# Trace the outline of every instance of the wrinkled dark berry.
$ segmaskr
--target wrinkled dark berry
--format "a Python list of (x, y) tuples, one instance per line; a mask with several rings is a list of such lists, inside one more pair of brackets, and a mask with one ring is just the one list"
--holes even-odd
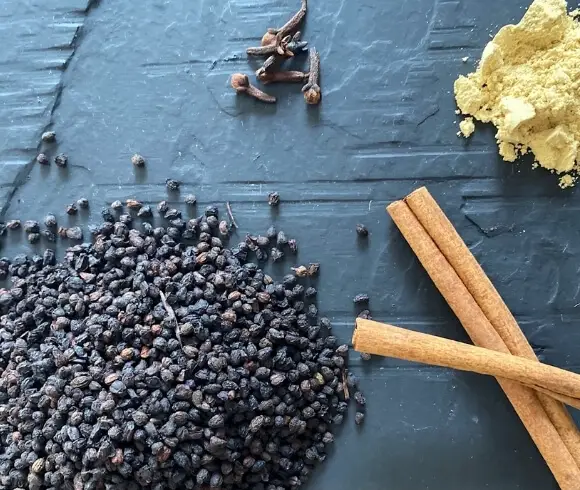
[(180, 184), (182, 184), (178, 181), (173, 179), (167, 179), (166, 181), (166, 185), (167, 189), (171, 191), (175, 191), (179, 190)]
[(357, 224), (356, 227), (356, 231), (359, 236), (363, 237), (367, 237), (369, 234), (369, 232), (365, 225), (361, 224)]
[(271, 206), (278, 206), (280, 202), (280, 196), (278, 192), (270, 192), (268, 195), (268, 204)]
[(192, 194), (188, 194), (184, 199), (184, 201), (186, 204), (191, 206), (196, 204), (197, 200), (196, 196)]
[(49, 165), (50, 163), (50, 161), (47, 155), (43, 153), (39, 153), (36, 158), (37, 163), (41, 164), (42, 165)]
[(144, 157), (141, 155), (136, 153), (131, 157), (131, 161), (134, 166), (137, 167), (143, 167), (145, 164), (146, 163)]
[(56, 165), (60, 167), (66, 167), (68, 163), (68, 156), (63, 153), (61, 153), (56, 156), (54, 160)]
[(359, 294), (354, 297), (353, 302), (356, 304), (361, 304), (368, 303), (369, 301), (369, 296), (366, 294)]

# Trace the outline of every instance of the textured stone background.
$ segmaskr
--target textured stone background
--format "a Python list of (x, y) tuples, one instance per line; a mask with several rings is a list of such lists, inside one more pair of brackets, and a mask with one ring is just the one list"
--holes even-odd
[[(100, 208), (119, 198), (137, 197), (152, 203), (167, 197), (164, 182), (169, 176), (183, 181), (182, 193), (195, 192), (202, 205), (230, 200), (243, 234), (264, 231), (270, 219), (300, 241), (299, 262), (321, 261), (319, 308), (333, 318), (337, 335), (346, 342), (351, 336), (354, 313), (350, 300), (358, 292), (369, 292), (375, 319), (462, 340), (467, 338), (383, 210), (386, 204), (423, 184), (429, 187), (488, 272), (544, 360), (576, 371), (579, 366), (579, 239), (577, 191), (559, 191), (555, 176), (529, 169), (529, 161), (515, 167), (498, 160), (492, 129), (479, 126), (471, 141), (459, 140), (451, 86), (457, 74), (470, 72), (488, 38), (499, 26), (519, 19), (528, 2), (412, 0), (404, 2), (374, 0), (326, 2), (311, 0), (304, 37), (321, 51), (324, 100), (319, 108), (306, 108), (298, 86), (268, 88), (280, 101), (273, 107), (235, 96), (228, 85), (229, 73), (256, 69), (243, 53), (246, 46), (257, 44), (266, 27), (281, 25), (297, 7), (298, 0), (127, 1), (117, 0), (2, 0), (0, 8), (0, 168), (0, 207), (4, 218), (39, 219), (50, 209), (65, 222), (87, 223), (97, 219)], [(377, 358), (364, 366), (353, 353), (352, 368), (360, 376), (369, 401), (367, 424), (357, 431), (351, 414), (332, 455), (307, 488), (344, 490), (388, 488), (404, 490), (556, 489), (554, 481), (494, 379)], [(43, 129), (52, 127), (60, 141), (49, 153), (66, 152), (71, 159), (68, 170), (32, 165)], [(10, 234), (2, 243), (4, 255), (42, 250), (47, 244), (30, 247), (20, 234)], [(71, 219), (64, 214), (65, 205), (84, 195), (91, 200), (92, 212)], [(364, 221), (372, 231), (367, 247), (356, 242), (355, 223)], [(134, 173), (129, 157), (137, 150), (148, 158), (147, 171)], [(264, 200), (270, 190), (278, 190), (284, 201), (275, 215)], [(272, 272), (279, 277), (287, 270), (277, 266)]]

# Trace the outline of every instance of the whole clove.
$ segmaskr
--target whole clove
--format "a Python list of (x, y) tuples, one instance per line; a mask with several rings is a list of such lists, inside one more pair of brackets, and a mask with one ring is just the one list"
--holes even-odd
[(307, 12), (307, 0), (301, 0), (301, 6), (299, 10), (279, 29), (269, 28), (267, 32), (268, 34), (272, 35), (272, 34), (276, 35), (276, 44), (280, 44), (281, 40), (288, 35), (296, 31), (304, 18)]
[(304, 83), (309, 79), (309, 74), (299, 71), (283, 71), (275, 72), (261, 71), (261, 69), (256, 72), (257, 77), (263, 84), (278, 83)]
[(292, 36), (287, 36), (281, 39), (279, 43), (266, 46), (250, 47), (246, 49), (246, 54), (250, 56), (265, 56), (269, 57), (273, 55), (281, 56), (285, 58), (294, 57), (294, 52), (288, 47), (292, 40)]
[[(284, 55), (279, 55), (276, 51), (267, 58), (263, 64), (256, 72), (256, 76), (259, 77), (266, 72), (271, 71), (289, 56)], [(285, 53), (288, 51), (295, 55), (307, 51), (308, 42), (301, 40), (301, 33), (297, 32), (285, 46), (286, 49)]]
[(268, 103), (276, 103), (276, 98), (270, 95), (269, 95), (250, 84), (248, 76), (240, 73), (236, 73), (231, 76), (231, 85), (234, 90), (239, 94), (244, 93), (261, 101)]
[(314, 48), (309, 49), (310, 62), (310, 66), (308, 82), (302, 87), (302, 91), (304, 94), (304, 98), (307, 104), (311, 105), (315, 105), (319, 103), (321, 98), (321, 90), (319, 85), (320, 73), (320, 57), (318, 51)]

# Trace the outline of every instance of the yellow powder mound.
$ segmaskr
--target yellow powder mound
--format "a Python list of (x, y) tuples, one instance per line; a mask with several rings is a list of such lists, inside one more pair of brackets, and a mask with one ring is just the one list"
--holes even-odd
[[(580, 158), (580, 24), (567, 14), (566, 0), (535, 0), (518, 25), (505, 25), (485, 48), (477, 71), (457, 79), (454, 86), (457, 104), (463, 114), (468, 114), (483, 122), (492, 122), (496, 127), (499, 152), (506, 161), (514, 161), (518, 156), (532, 150), (539, 165), (559, 174), (577, 171)], [(571, 177), (563, 180), (561, 185), (572, 186), (575, 180)]]

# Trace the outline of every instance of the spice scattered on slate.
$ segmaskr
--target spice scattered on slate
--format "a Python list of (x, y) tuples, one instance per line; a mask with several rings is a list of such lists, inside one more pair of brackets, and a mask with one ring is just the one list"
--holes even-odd
[(56, 165), (60, 167), (66, 167), (68, 163), (68, 157), (66, 154), (62, 153), (56, 156), (54, 160)]
[(362, 224), (357, 224), (356, 227), (356, 231), (359, 236), (363, 237), (367, 237), (369, 234), (369, 232), (366, 226)]
[(53, 131), (47, 131), (43, 133), (41, 137), (42, 141), (47, 142), (54, 142), (56, 139), (56, 133)]
[(365, 416), (365, 414), (361, 412), (356, 412), (355, 417), (355, 422), (357, 425), (361, 425), (363, 423)]
[(280, 196), (278, 192), (270, 192), (268, 195), (268, 204), (271, 206), (278, 206), (280, 202)]
[[(215, 207), (208, 207), (204, 216), (186, 221), (176, 216), (165, 228), (143, 223), (140, 230), (132, 229), (129, 214), (114, 219), (108, 208), (101, 211), (105, 222), (91, 227), (94, 243), (70, 246), (60, 264), (51, 249), (40, 255), (0, 259), (0, 279), (11, 275), (12, 289), (0, 289), (0, 488), (59, 489), (203, 489), (207, 488), (273, 490), (295, 489), (307, 480), (316, 465), (326, 459), (328, 445), (333, 443), (335, 426), (342, 422), (349, 405), (345, 395), (350, 389), (359, 405), (355, 423), (361, 423), (364, 400), (354, 376), (345, 373), (349, 349), (330, 334), (331, 325), (307, 299), (313, 295), (290, 273), (278, 284), (250, 261), (250, 246), (245, 241), (228, 250), (218, 235), (224, 232)], [(83, 239), (80, 227), (60, 228), (58, 233), (70, 239)]]
[(364, 361), (369, 361), (371, 358), (371, 354), (365, 353), (360, 353), (360, 358)]
[(111, 208), (115, 210), (119, 210), (123, 208), (123, 204), (122, 201), (118, 200), (111, 202)]
[(78, 210), (77, 205), (76, 203), (72, 203), (66, 207), (66, 213), (70, 215), (72, 215), (77, 214)]
[(50, 161), (47, 155), (43, 153), (41, 153), (37, 155), (36, 159), (39, 164), (45, 165), (49, 165), (50, 163)]
[(135, 154), (131, 157), (131, 161), (134, 166), (139, 167), (143, 167), (145, 164), (145, 160), (143, 156), (139, 154)]
[(166, 185), (167, 189), (171, 191), (175, 191), (179, 190), (180, 184), (180, 182), (176, 180), (172, 179), (167, 179), (166, 181)]
[(358, 294), (353, 298), (353, 302), (356, 304), (362, 304), (367, 303), (369, 302), (369, 298), (368, 294)]

